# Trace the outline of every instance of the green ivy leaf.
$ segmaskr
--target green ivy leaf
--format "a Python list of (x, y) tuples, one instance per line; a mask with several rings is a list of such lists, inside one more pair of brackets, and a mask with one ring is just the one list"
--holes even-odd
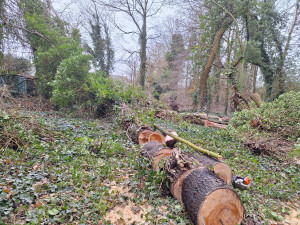
[(54, 208), (50, 210), (48, 210), (48, 213), (53, 216), (58, 214), (60, 212), (56, 209)]

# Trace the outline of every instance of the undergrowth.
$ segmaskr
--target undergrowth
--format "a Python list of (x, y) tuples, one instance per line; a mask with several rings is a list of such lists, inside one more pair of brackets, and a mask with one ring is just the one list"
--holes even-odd
[[(0, 164), (0, 224), (74, 224), (111, 224), (104, 216), (117, 205), (127, 205), (129, 201), (142, 208), (145, 204), (149, 206), (140, 215), (147, 224), (189, 224), (188, 220), (183, 208), (179, 202), (170, 197), (163, 197), (158, 187), (164, 178), (163, 174), (153, 171), (146, 160), (140, 157), (138, 147), (133, 145), (127, 138), (124, 132), (120, 130), (112, 123), (106, 123), (102, 121), (93, 121), (60, 117), (46, 113), (24, 113), (24, 117), (35, 123), (52, 131), (51, 138), (45, 139), (30, 129), (30, 126), (22, 126), (23, 121), (16, 119), (21, 117), (21, 111), (17, 115), (2, 111), (0, 129), (12, 127), (18, 136), (19, 133), (24, 142), (19, 142), (17, 146), (1, 145)], [(112, 191), (114, 186), (127, 187), (131, 194), (121, 193)], [(167, 210), (164, 206), (175, 206)], [(35, 114), (36, 119), (30, 115)]]
[[(131, 201), (134, 205), (145, 209), (140, 215), (145, 224), (190, 224), (182, 204), (167, 194), (162, 192), (162, 183), (165, 178), (165, 174), (161, 172), (156, 172), (151, 169), (149, 162), (140, 156), (138, 146), (131, 143), (122, 129), (114, 122), (107, 122), (99, 120), (87, 120), (63, 117), (47, 113), (21, 112), (14, 114), (1, 111), (0, 130), (11, 128), (25, 139), (16, 146), (12, 145), (2, 145), (0, 157), (0, 224), (20, 224), (24, 223), (35, 224), (73, 224), (111, 224), (106, 218), (107, 214), (117, 206), (127, 206)], [(236, 189), (239, 194), (246, 209), (246, 213), (257, 221), (264, 221), (273, 220), (282, 221), (284, 216), (290, 213), (290, 207), (298, 204), (300, 179), (298, 175), (300, 171), (296, 164), (280, 162), (273, 158), (251, 154), (250, 150), (246, 149), (241, 142), (231, 137), (227, 131), (208, 128), (182, 121), (178, 116), (172, 122), (154, 118), (155, 110), (144, 109), (140, 108), (135, 115), (142, 123), (151, 124), (156, 123), (163, 127), (176, 130), (180, 136), (202, 147), (221, 154), (226, 162), (232, 167), (234, 174), (251, 177), (252, 182), (250, 190), (243, 191)], [(47, 137), (23, 124), (32, 120), (41, 129), (45, 128), (50, 131)], [(128, 192), (113, 191), (115, 186), (128, 188)], [(183, 144), (177, 143), (178, 147), (187, 152), (193, 151)], [(23, 117), (28, 119), (22, 121)]]
[(240, 112), (236, 112), (234, 118), (230, 121), (230, 125), (228, 128), (231, 134), (236, 137), (244, 140), (252, 136), (279, 136), (290, 140), (295, 141), (300, 137), (300, 92), (289, 92), (282, 95), (277, 99), (271, 102), (267, 103), (263, 103), (260, 108), (254, 108), (250, 110), (245, 109)]

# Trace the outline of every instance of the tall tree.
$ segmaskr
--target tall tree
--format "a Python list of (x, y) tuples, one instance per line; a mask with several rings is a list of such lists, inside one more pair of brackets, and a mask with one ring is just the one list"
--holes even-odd
[(266, 90), (266, 96), (267, 100), (272, 100), (277, 97), (285, 91), (285, 85), (287, 74), (286, 76), (285, 67), (286, 59), (291, 47), (290, 46), (292, 35), (298, 22), (300, 0), (296, 0), (294, 17), (290, 25), (290, 30), (285, 38), (281, 28), (286, 26), (286, 22), (288, 19), (285, 14), (281, 14), (276, 6), (276, 1), (267, 0), (265, 1), (260, 1), (259, 6), (258, 4), (244, 17), (246, 26), (248, 46), (247, 57), (248, 61), (260, 67), (264, 78)]
[(172, 37), (171, 48), (170, 52), (167, 53), (166, 60), (168, 63), (169, 70), (171, 71), (171, 77), (170, 77), (173, 89), (177, 90), (179, 79), (180, 79), (180, 75), (183, 71), (184, 64), (186, 56), (184, 42), (182, 34), (173, 34)]
[(51, 97), (53, 88), (51, 87), (50, 82), (53, 81), (58, 68), (62, 60), (81, 53), (82, 49), (79, 42), (79, 33), (73, 29), (71, 30), (65, 29), (65, 22), (49, 11), (49, 1), (39, 0), (24, 0), (18, 5), (23, 16), (24, 23), (23, 27), (19, 24), (14, 25), (15, 28), (23, 31), (26, 38), (25, 38), (32, 50), (34, 58), (34, 63), (36, 68), (37, 86), (38, 92), (47, 98)]
[(145, 85), (147, 66), (147, 53), (148, 31), (148, 19), (153, 16), (157, 14), (163, 5), (165, 1), (163, 0), (110, 0), (112, 1), (102, 3), (108, 7), (112, 10), (116, 12), (120, 12), (129, 18), (134, 25), (136, 30), (131, 31), (127, 31), (120, 26), (116, 23), (119, 30), (126, 34), (137, 34), (139, 38), (139, 42), (140, 48), (139, 47), (140, 63), (140, 73), (139, 82), (143, 89)]
[(199, 82), (199, 95), (200, 107), (203, 108), (207, 101), (207, 84), (210, 71), (216, 58), (217, 53), (219, 50), (221, 41), (224, 34), (228, 29), (235, 22), (235, 18), (240, 16), (247, 10), (247, 6), (250, 1), (243, 1), (239, 2), (232, 0), (228, 1), (220, 0), (212, 0), (208, 2), (209, 11), (208, 10), (206, 15), (202, 15), (203, 20), (201, 24), (206, 23), (211, 27), (206, 28), (206, 32), (202, 35), (202, 42), (208, 41), (211, 43), (209, 48), (208, 55), (206, 61), (203, 66)]
[(112, 47), (111, 39), (109, 30), (108, 26), (105, 21), (101, 18), (100, 17), (97, 12), (96, 13), (92, 15), (92, 20), (89, 21), (90, 27), (91, 29), (90, 36), (92, 40), (93, 44), (93, 48), (86, 44), (86, 47), (88, 51), (94, 58), (94, 66), (104, 72), (107, 77), (110, 73), (113, 68), (114, 58), (114, 51)]
[(4, 5), (5, 1), (4, 0), (0, 0), (0, 66), (2, 65), (3, 61), (3, 55), (4, 57), (3, 51), (3, 47), (2, 49), (3, 44), (4, 28), (5, 23), (4, 12)]

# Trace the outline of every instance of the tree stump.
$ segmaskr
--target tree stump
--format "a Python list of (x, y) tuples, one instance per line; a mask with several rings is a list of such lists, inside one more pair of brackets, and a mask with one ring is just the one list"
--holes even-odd
[(240, 224), (244, 215), (244, 208), (239, 197), (235, 191), (226, 184), (224, 180), (219, 177), (212, 171), (205, 167), (202, 167), (195, 169), (188, 173), (182, 183), (182, 200), (185, 206), (187, 212), (192, 222), (196, 225), (233, 225)]
[(229, 185), (231, 184), (232, 180), (232, 171), (230, 166), (224, 162), (215, 158), (210, 157), (205, 155), (202, 155), (198, 153), (190, 153), (188, 156), (191, 158), (197, 160), (195, 161), (199, 163), (199, 166), (203, 166), (202, 165), (208, 168), (210, 168), (221, 178)]

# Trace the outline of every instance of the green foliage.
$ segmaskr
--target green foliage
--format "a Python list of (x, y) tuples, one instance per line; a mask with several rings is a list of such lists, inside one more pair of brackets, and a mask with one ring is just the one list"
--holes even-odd
[(53, 80), (60, 63), (64, 60), (75, 55), (81, 54), (83, 49), (80, 46), (80, 36), (77, 29), (69, 30), (65, 29), (65, 22), (59, 18), (52, 16), (44, 2), (40, 1), (24, 0), (20, 6), (24, 11), (24, 17), (26, 25), (28, 39), (34, 55), (34, 61), (36, 69), (37, 85), (38, 92), (49, 99), (53, 93), (50, 84)]
[(104, 73), (89, 73), (91, 56), (87, 55), (77, 55), (66, 59), (61, 63), (56, 73), (54, 81), (50, 82), (53, 89), (53, 95), (52, 100), (60, 106), (58, 107), (72, 109), (81, 108), (86, 110), (90, 110), (91, 113), (97, 116), (105, 116), (113, 110), (114, 106), (123, 103), (121, 102), (133, 103), (144, 98), (144, 95), (141, 90), (130, 85), (125, 84), (120, 81), (116, 81), (110, 78), (106, 78)]
[(114, 51), (112, 47), (110, 34), (109, 31), (107, 24), (100, 20), (98, 14), (93, 14), (93, 18), (89, 22), (91, 29), (90, 36), (93, 42), (93, 48), (86, 44), (86, 48), (89, 53), (94, 57), (94, 66), (105, 74), (105, 76), (109, 76), (110, 73), (113, 68), (114, 58)]
[(86, 82), (86, 78), (90, 69), (90, 65), (89, 61), (91, 56), (85, 55), (77, 55), (66, 59), (61, 62), (57, 70), (54, 80), (50, 83), (53, 88), (53, 93), (52, 100), (56, 102), (60, 107), (67, 107), (72, 108), (74, 105), (82, 103), (89, 99), (88, 96), (88, 86)]
[(95, 111), (96, 115), (101, 116), (105, 115), (112, 110), (114, 105), (118, 105), (123, 102), (127, 103), (131, 103), (133, 104), (145, 98), (144, 94), (140, 88), (136, 88), (131, 85), (122, 83), (124, 82), (111, 79), (112, 78), (107, 78), (102, 74), (94, 73), (90, 73), (88, 77), (88, 83), (90, 88), (90, 92), (92, 92), (94, 97), (92, 100), (95, 104)]
[[(179, 202), (171, 198), (162, 197), (157, 185), (161, 184), (163, 174), (150, 170), (148, 161), (140, 157), (139, 151), (133, 149), (132, 144), (123, 132), (113, 132), (120, 129), (115, 124), (98, 121), (91, 121), (75, 119), (67, 119), (45, 113), (35, 113), (35, 117), (40, 118), (50, 131), (58, 130), (62, 133), (54, 136), (55, 140), (48, 142), (33, 137), (29, 146), (19, 151), (8, 148), (1, 152), (0, 157), (0, 223), (9, 224), (15, 224), (15, 219), (19, 217), (19, 223), (40, 224), (44, 223), (55, 224), (66, 224), (70, 223), (83, 224), (88, 221), (93, 224), (111, 224), (104, 217), (111, 209), (117, 216), (118, 212), (114, 211), (115, 206), (121, 206), (125, 204), (134, 204), (142, 209), (139, 215), (145, 221), (152, 224), (162, 224), (162, 220), (166, 224), (189, 224), (188, 218)], [(0, 113), (0, 120), (8, 121), (12, 116), (8, 113)], [(167, 205), (177, 205), (169, 210), (164, 207)], [(145, 204), (154, 210), (144, 210)], [(31, 117), (31, 122), (38, 123), (35, 119)]]
[(37, 83), (37, 87), (40, 94), (47, 97), (51, 97), (52, 92), (52, 88), (50, 84), (54, 78), (58, 68), (62, 62), (72, 56), (81, 54), (82, 50), (78, 42), (65, 38), (65, 43), (58, 45), (54, 48), (50, 48), (46, 51), (44, 51), (40, 47), (35, 53), (35, 60), (34, 60), (36, 68)]
[[(300, 92), (289, 92), (282, 95), (277, 99), (272, 102), (262, 105), (261, 108), (257, 108), (249, 110), (244, 110), (240, 112), (236, 112), (234, 118), (232, 119), (228, 128), (231, 133), (235, 136), (246, 138), (253, 134), (258, 136), (265, 131), (277, 132), (284, 137), (289, 139), (296, 140), (300, 135)], [(253, 126), (253, 121), (256, 120), (259, 124), (259, 126)]]

